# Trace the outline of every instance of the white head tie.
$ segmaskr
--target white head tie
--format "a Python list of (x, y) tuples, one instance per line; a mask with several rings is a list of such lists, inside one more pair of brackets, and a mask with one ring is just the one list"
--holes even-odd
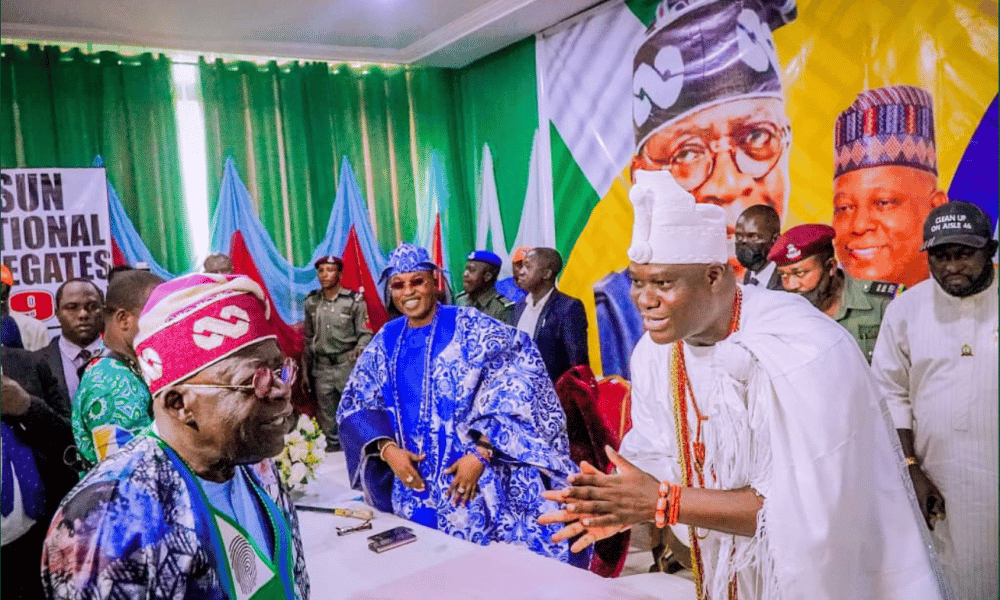
[(670, 172), (666, 170), (652, 171), (636, 170), (634, 176), (635, 182), (628, 195), (634, 209), (634, 221), (632, 242), (627, 254), (631, 260), (640, 264), (652, 263), (663, 264), (689, 264), (726, 263), (730, 253), (726, 233), (726, 214), (721, 207), (710, 204), (696, 204), (694, 197), (676, 183)]

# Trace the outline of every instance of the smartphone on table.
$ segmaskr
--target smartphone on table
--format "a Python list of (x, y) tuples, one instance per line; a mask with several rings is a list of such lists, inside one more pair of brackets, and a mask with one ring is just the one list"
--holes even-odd
[(377, 534), (368, 537), (370, 550), (379, 553), (410, 543), (416, 541), (417, 537), (411, 528), (403, 526), (399, 526)]

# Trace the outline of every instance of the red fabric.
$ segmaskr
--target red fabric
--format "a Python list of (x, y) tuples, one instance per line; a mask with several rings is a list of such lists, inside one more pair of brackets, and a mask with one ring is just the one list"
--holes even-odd
[(624, 436), (632, 427), (630, 408), (630, 397), (631, 387), (628, 381), (616, 375), (601, 378), (597, 383), (599, 392), (597, 398), (597, 410), (601, 419), (612, 435), (613, 446), (617, 451)]
[(359, 291), (364, 297), (367, 307), (369, 328), (376, 333), (388, 319), (388, 314), (378, 294), (374, 278), (361, 250), (355, 229), (353, 224), (350, 229), (347, 243), (344, 250), (342, 259), (344, 264), (340, 284), (346, 288)]
[[(230, 256), (233, 264), (235, 273), (245, 275), (249, 277), (261, 286), (268, 301), (273, 306), (273, 301), (265, 284), (247, 247), (241, 232), (237, 230), (232, 236)], [(282, 320), (276, 310), (271, 309), (271, 324), (277, 336), (278, 345), (286, 356), (300, 360), (303, 352), (304, 343), (301, 324), (289, 325)], [(314, 398), (306, 394), (303, 385), (305, 377), (299, 376), (300, 385), (294, 387), (292, 395), (292, 404), (298, 412), (313, 416), (317, 415), (317, 406)]]
[(432, 247), (430, 250), (432, 260), (440, 269), (436, 274), (437, 288), (439, 292), (446, 292), (446, 285), (443, 273), (444, 264), (443, 249), (443, 244), (441, 232), (441, 227), (440, 214), (438, 213), (435, 218), (435, 224), (432, 242)]
[(122, 252), (113, 237), (111, 240), (112, 266), (118, 266), (125, 265), (126, 261)]
[[(614, 412), (614, 424), (610, 427), (601, 407), (610, 407), (617, 401), (620, 408), (623, 397), (620, 392), (623, 387), (614, 381), (611, 385), (600, 385), (589, 366), (581, 365), (572, 368), (558, 379), (555, 388), (566, 415), (571, 458), (576, 463), (585, 460), (601, 471), (608, 472), (613, 468), (604, 449), (606, 444), (618, 450), (620, 440), (617, 435), (620, 420), (618, 411)], [(604, 577), (617, 577), (623, 568), (629, 547), (630, 532), (626, 531), (596, 543), (590, 566), (591, 571)]]

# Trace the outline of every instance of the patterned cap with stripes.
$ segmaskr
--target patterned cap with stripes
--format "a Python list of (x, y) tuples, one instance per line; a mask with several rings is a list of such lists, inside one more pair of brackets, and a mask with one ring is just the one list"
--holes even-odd
[(834, 142), (835, 178), (845, 173), (864, 168), (887, 165), (907, 166), (937, 174), (936, 156), (934, 138), (933, 105), (930, 93), (920, 87), (901, 85), (878, 88), (859, 93), (852, 105), (838, 116), (835, 123)]

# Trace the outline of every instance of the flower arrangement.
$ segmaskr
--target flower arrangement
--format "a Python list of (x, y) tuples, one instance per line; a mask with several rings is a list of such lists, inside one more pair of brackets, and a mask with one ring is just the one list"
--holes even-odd
[(302, 414), (292, 431), (285, 438), (285, 446), (282, 452), (274, 459), (283, 482), (290, 491), (299, 488), (315, 478), (315, 467), (322, 462), (325, 445), (325, 440), (319, 427), (314, 419)]

